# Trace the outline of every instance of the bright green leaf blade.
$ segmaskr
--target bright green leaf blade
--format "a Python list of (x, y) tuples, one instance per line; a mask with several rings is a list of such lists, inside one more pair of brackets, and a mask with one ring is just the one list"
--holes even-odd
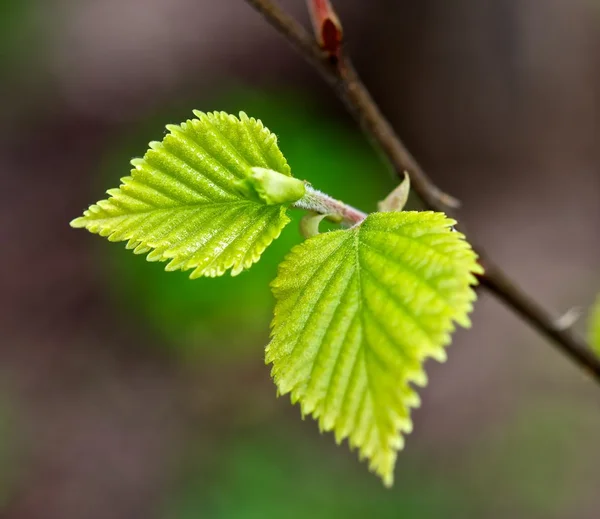
[(476, 284), (475, 273), (481, 272), (474, 252), (461, 234), (452, 230), (454, 222), (441, 213), (424, 212), (372, 213), (360, 225), (348, 230), (329, 232), (314, 237), (295, 247), (282, 263), (272, 288), (277, 301), (272, 328), (272, 342), (267, 346), (266, 361), (273, 364), (272, 373), (280, 394), (291, 393), (292, 402), (300, 402), (302, 414), (311, 414), (318, 419), (321, 430), (334, 431), (338, 443), (348, 437), (351, 448), (358, 448), (360, 457), (369, 459), (370, 468), (380, 476), (386, 485), (391, 485), (397, 452), (403, 445), (402, 434), (411, 431), (410, 408), (419, 405), (419, 397), (410, 384), (424, 385), (427, 379), (422, 365), (428, 356), (442, 361), (456, 323), (466, 327), (470, 325), (468, 316), (476, 296), (470, 285)]
[(283, 204), (266, 205), (259, 200), (246, 198), (239, 188), (240, 184), (252, 174), (252, 167), (266, 168), (290, 177), (290, 168), (278, 147), (276, 137), (258, 121), (240, 113), (240, 118), (222, 112), (206, 113), (195, 111), (196, 119), (167, 127), (169, 132), (161, 142), (153, 142), (143, 159), (135, 159), (131, 176), (123, 178), (121, 187), (107, 191), (111, 197), (91, 206), (83, 216), (72, 221), (71, 225), (106, 237), (111, 241), (129, 241), (127, 247), (139, 254), (149, 253), (149, 261), (170, 261), (166, 270), (183, 270), (194, 269), (190, 277), (221, 275), (230, 268), (233, 276), (253, 264), (289, 221)]
[(600, 358), (600, 297), (599, 295), (591, 311), (588, 324), (588, 339), (591, 346), (595, 352)]

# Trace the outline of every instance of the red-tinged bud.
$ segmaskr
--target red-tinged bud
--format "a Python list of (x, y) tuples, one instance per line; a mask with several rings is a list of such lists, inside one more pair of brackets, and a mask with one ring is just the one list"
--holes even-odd
[(330, 57), (339, 57), (343, 33), (340, 21), (329, 0), (307, 0), (316, 39), (320, 47), (327, 52)]

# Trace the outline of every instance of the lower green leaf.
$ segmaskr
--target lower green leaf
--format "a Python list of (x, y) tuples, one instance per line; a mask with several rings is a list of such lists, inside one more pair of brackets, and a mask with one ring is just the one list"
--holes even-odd
[(476, 296), (471, 287), (477, 282), (474, 274), (482, 271), (470, 246), (461, 234), (451, 229), (455, 222), (441, 213), (423, 212), (400, 212), (370, 214), (361, 224), (350, 229), (320, 234), (295, 247), (282, 263), (272, 288), (277, 301), (272, 328), (272, 340), (266, 350), (266, 361), (273, 364), (272, 375), (281, 394), (291, 393), (292, 402), (299, 402), (303, 414), (311, 414), (317, 419), (322, 430), (333, 431), (338, 442), (348, 437), (350, 447), (358, 449), (360, 458), (368, 458), (370, 469), (378, 474), (388, 486), (392, 484), (397, 451), (403, 447), (403, 433), (411, 432), (410, 408), (419, 405), (419, 398), (411, 384), (425, 385), (427, 379), (422, 365), (429, 356), (442, 362), (456, 322), (465, 327), (471, 325), (468, 316)]

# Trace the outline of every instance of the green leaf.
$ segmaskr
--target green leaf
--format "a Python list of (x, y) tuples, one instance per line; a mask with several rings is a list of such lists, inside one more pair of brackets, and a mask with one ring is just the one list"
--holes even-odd
[[(107, 191), (111, 197), (91, 206), (83, 216), (72, 221), (71, 225), (106, 237), (111, 241), (128, 241), (127, 247), (137, 254), (148, 253), (148, 261), (170, 261), (165, 270), (193, 270), (190, 277), (219, 276), (229, 269), (236, 275), (253, 264), (289, 221), (286, 212), (287, 205), (302, 196), (299, 180), (294, 180), (293, 188), (284, 189), (282, 180), (263, 185), (253, 172), (253, 168), (262, 168), (290, 178), (290, 168), (278, 147), (276, 137), (258, 121), (241, 112), (239, 118), (222, 112), (205, 113), (193, 111), (197, 118), (178, 125), (167, 125), (169, 132), (161, 142), (152, 142), (143, 159), (134, 159), (131, 176), (123, 178), (121, 187)], [(241, 188), (249, 178), (255, 188), (262, 196), (250, 196)], [(273, 183), (278, 187), (275, 194), (268, 192)]]
[(600, 297), (599, 295), (591, 311), (588, 324), (588, 339), (590, 344), (592, 348), (599, 357), (600, 355)]
[(360, 458), (368, 458), (371, 470), (377, 473), (387, 485), (391, 485), (397, 452), (403, 445), (402, 434), (411, 431), (410, 408), (419, 405), (419, 397), (410, 384), (426, 385), (423, 363), (429, 356), (441, 362), (446, 358), (444, 347), (449, 343), (456, 323), (465, 327), (471, 326), (468, 316), (476, 296), (470, 285), (477, 283), (474, 274), (482, 271), (470, 246), (461, 234), (451, 229), (455, 222), (441, 213), (425, 212), (372, 213), (361, 224), (350, 229), (320, 234), (293, 248), (280, 267), (272, 288), (277, 301), (272, 326), (272, 340), (266, 351), (266, 361), (273, 364), (272, 375), (281, 394), (291, 393), (292, 403), (300, 402), (301, 411), (318, 419), (321, 430), (334, 431), (337, 443), (348, 437), (351, 448), (358, 448)]

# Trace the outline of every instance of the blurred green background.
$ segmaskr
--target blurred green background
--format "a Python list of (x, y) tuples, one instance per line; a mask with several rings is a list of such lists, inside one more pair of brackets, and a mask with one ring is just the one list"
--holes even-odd
[[(190, 281), (184, 273), (170, 273), (123, 248), (69, 228), (67, 223), (129, 172), (129, 161), (165, 133), (164, 125), (189, 119), (192, 109), (243, 111), (262, 120), (276, 134), (295, 175), (367, 212), (396, 185), (391, 172), (321, 80), (244, 1), (172, 0), (6, 0), (0, 3), (0, 280), (0, 518), (5, 519), (156, 519), (381, 518), (597, 518), (600, 514), (600, 394), (592, 382), (498, 303), (482, 296), (475, 309), (473, 330), (458, 333), (444, 365), (429, 364), (430, 383), (398, 463), (394, 488), (387, 491), (346, 446), (339, 447), (285, 398), (278, 398), (263, 359), (273, 302), (268, 286), (282, 257), (300, 238), (296, 218), (253, 268), (239, 276)], [(600, 160), (600, 13), (595, 2), (516, 0), (446, 2), (442, 0), (360, 2), (338, 1), (349, 50), (374, 95), (409, 146), (440, 186), (463, 200), (465, 223), (518, 281), (557, 314), (573, 305), (589, 306), (599, 288)], [(302, 1), (281, 2), (305, 24), (308, 16)]]

